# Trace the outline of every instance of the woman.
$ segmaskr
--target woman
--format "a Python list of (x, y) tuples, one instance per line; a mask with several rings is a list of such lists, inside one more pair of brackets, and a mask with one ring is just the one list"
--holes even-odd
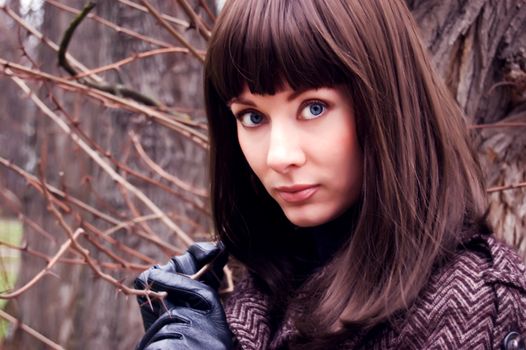
[(138, 285), (168, 291), (167, 308), (144, 310), (147, 332), (139, 347), (149, 349), (372, 349), (428, 349), (523, 348), (526, 335), (526, 269), (516, 254), (493, 238), (486, 220), (486, 197), (480, 169), (471, 147), (461, 112), (434, 72), (417, 35), (413, 19), (402, 0), (315, 0), (295, 1), (273, 0), (228, 0), (219, 18), (210, 43), (205, 68), (205, 89), (210, 138), (213, 217), (217, 236), (231, 256), (247, 266), (248, 277), (239, 284), (225, 306), (226, 318), (211, 283), (214, 275), (211, 270), (203, 284), (177, 273), (192, 274), (208, 262), (218, 272), (225, 258), (215, 258), (222, 250), (210, 245), (196, 245), (185, 255), (141, 275)]

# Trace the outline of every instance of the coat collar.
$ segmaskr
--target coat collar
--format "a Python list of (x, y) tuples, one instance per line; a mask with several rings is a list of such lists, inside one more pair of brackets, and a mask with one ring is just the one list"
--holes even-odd
[(268, 349), (271, 335), (271, 316), (269, 313), (270, 307), (269, 297), (256, 288), (252, 278), (249, 276), (238, 284), (235, 290), (226, 302), (225, 307), (226, 318), (231, 330), (238, 341), (243, 350), (251, 350)]

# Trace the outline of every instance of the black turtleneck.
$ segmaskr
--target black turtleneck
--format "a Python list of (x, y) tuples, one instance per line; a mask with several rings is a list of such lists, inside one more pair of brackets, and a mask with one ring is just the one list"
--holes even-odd
[(296, 295), (296, 291), (315, 273), (332, 259), (348, 240), (355, 226), (355, 220), (357, 211), (355, 207), (352, 207), (338, 217), (324, 224), (313, 227), (305, 227), (307, 228), (296, 227), (290, 237), (292, 246), (289, 246), (289, 254), (292, 269), (291, 274), (287, 278), (287, 284), (275, 295), (273, 300), (272, 311), (275, 322), (279, 323), (291, 299)]
[(298, 258), (297, 263), (298, 263), (297, 270), (300, 280), (305, 278), (316, 270), (329, 262), (346, 242), (352, 232), (354, 225), (356, 209), (352, 207), (336, 218), (326, 223), (316, 226), (303, 228), (297, 227), (294, 232), (294, 241), (299, 242), (297, 254)]

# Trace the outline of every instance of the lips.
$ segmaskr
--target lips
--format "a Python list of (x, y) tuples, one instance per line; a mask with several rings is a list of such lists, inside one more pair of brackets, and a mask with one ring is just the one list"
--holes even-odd
[(294, 185), (292, 186), (280, 186), (275, 188), (277, 193), (285, 202), (292, 203), (299, 203), (307, 200), (313, 196), (317, 191), (320, 185)]

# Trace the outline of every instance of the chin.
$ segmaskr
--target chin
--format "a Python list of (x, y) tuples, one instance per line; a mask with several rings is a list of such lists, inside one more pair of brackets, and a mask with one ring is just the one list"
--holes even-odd
[(308, 213), (288, 213), (285, 211), (285, 215), (290, 222), (296, 226), (304, 228), (312, 227), (320, 225), (325, 223), (331, 220), (331, 216), (319, 215), (308, 215)]
[(282, 206), (282, 211), (290, 222), (297, 227), (305, 228), (318, 226), (329, 222), (335, 219), (345, 212), (345, 210), (351, 205), (339, 206), (329, 206), (317, 205), (312, 205), (290, 207)]

